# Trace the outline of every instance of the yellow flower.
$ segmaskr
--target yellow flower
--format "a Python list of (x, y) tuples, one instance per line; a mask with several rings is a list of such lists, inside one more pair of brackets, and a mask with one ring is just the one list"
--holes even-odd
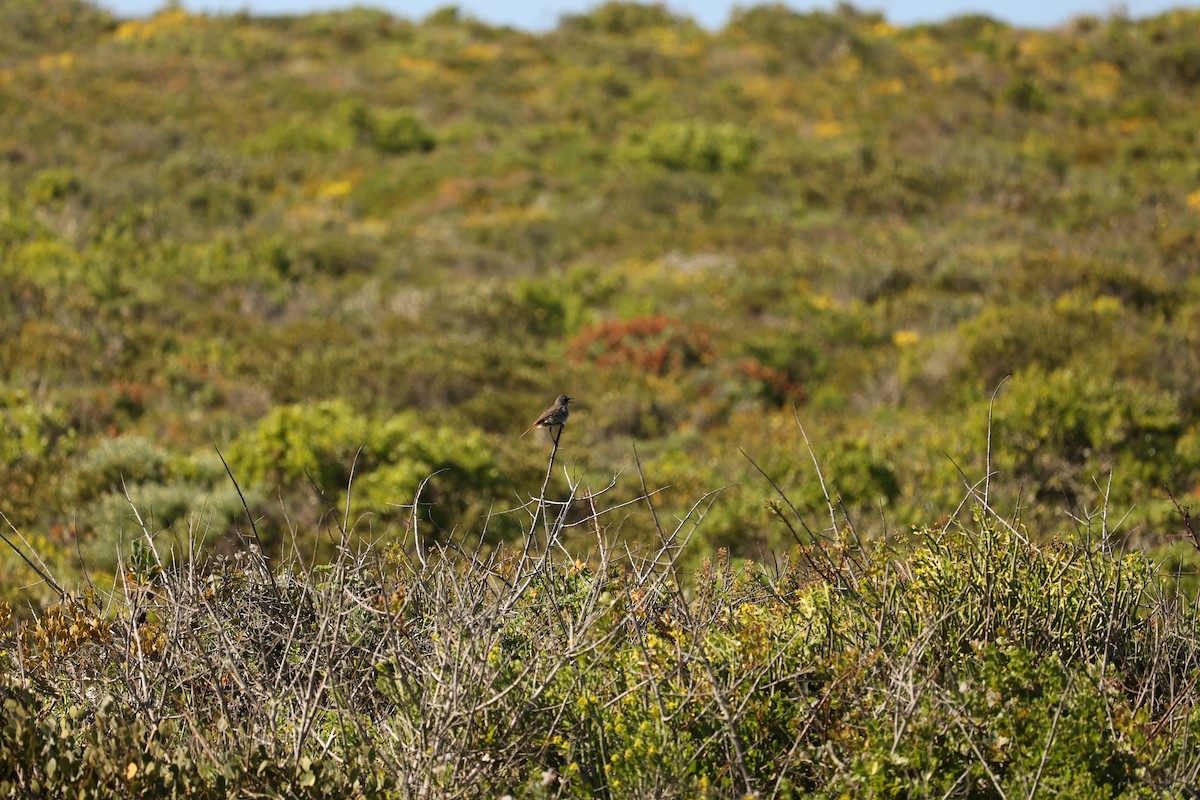
[(929, 73), (930, 80), (935, 83), (943, 83), (954, 79), (957, 74), (957, 69), (953, 66), (944, 67), (935, 65), (930, 68)]
[(498, 45), (485, 43), (472, 43), (464, 47), (460, 53), (461, 57), (467, 60), (482, 62), (495, 60), (501, 53), (501, 49)]
[(127, 41), (136, 39), (141, 40), (149, 40), (161, 31), (183, 27), (193, 23), (202, 24), (204, 18), (192, 17), (184, 9), (170, 9), (165, 10), (146, 20), (131, 20), (121, 24), (116, 30), (114, 35), (117, 40)]
[(842, 134), (844, 128), (842, 124), (836, 120), (828, 119), (816, 123), (813, 127), (813, 134), (818, 138), (825, 139), (834, 138)]
[(328, 182), (321, 186), (318, 192), (318, 196), (325, 198), (337, 198), (346, 196), (353, 190), (353, 181), (346, 180)]
[(38, 60), (38, 65), (41, 70), (46, 71), (57, 69), (67, 70), (74, 64), (74, 55), (69, 52), (55, 54), (48, 54), (40, 56)]
[(905, 88), (903, 81), (897, 78), (882, 80), (875, 83), (872, 87), (872, 92), (877, 96), (886, 96), (902, 94)]
[(1109, 62), (1101, 62), (1075, 69), (1071, 76), (1083, 96), (1093, 100), (1102, 101), (1111, 100), (1118, 92), (1121, 82), (1121, 72), (1119, 68)]

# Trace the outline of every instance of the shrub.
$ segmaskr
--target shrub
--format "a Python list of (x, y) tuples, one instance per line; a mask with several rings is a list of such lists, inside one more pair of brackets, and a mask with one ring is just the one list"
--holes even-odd
[(82, 269), (78, 252), (61, 242), (54, 240), (35, 240), (26, 243), (17, 251), (9, 266), (16, 274), (29, 279), (46, 288), (60, 288), (81, 277)]
[(159, 481), (165, 477), (168, 460), (167, 453), (145, 438), (134, 434), (121, 437), (101, 440), (88, 451), (72, 475), (72, 493), (76, 502), (84, 504), (110, 493), (120, 494), (124, 487)]
[(532, 335), (549, 338), (561, 336), (572, 326), (576, 324), (581, 312), (578, 296), (567, 288), (553, 282), (543, 281), (522, 280), (516, 283), (511, 317), (522, 321)]
[(428, 153), (436, 147), (436, 139), (416, 113), (406, 109), (391, 111), (376, 111), (362, 104), (355, 104), (349, 111), (349, 122), (360, 141), (387, 155), (401, 155), (413, 152)]
[(679, 373), (705, 365), (715, 357), (716, 352), (706, 329), (662, 316), (636, 318), (626, 321), (612, 321), (585, 328), (570, 344), (570, 352), (573, 359), (592, 362), (601, 367), (629, 366), (651, 375), (662, 375)]
[(615, 36), (630, 36), (648, 29), (678, 27), (685, 24), (685, 19), (672, 14), (662, 3), (646, 4), (609, 0), (593, 8), (588, 14), (564, 15), (560, 21), (560, 27), (585, 33), (597, 32)]
[(630, 160), (647, 162), (673, 170), (691, 170), (710, 173), (725, 172), (744, 172), (751, 164), (759, 146), (758, 137), (748, 130), (729, 124), (707, 125), (695, 122), (659, 124), (647, 131), (630, 135), (623, 146)]
[(739, 378), (737, 390), (740, 395), (743, 385), (752, 398), (766, 405), (785, 407), (803, 402), (807, 395), (804, 386), (791, 378), (787, 372), (767, 366), (750, 357), (738, 360), (735, 370)]
[(390, 520), (410, 517), (418, 488), (429, 479), (420, 501), (421, 518), (434, 524), (434, 531), (471, 521), (486, 508), (486, 499), (500, 481), (500, 471), (480, 432), (455, 426), (423, 424), (411, 413), (380, 420), (361, 415), (339, 400), (305, 406), (297, 405), (275, 408), (253, 429), (232, 442), (227, 458), (235, 476), (246, 486), (275, 493), (282, 491), (294, 498), (319, 493), (318, 514), (323, 515), (331, 508), (343, 508), (349, 490), (354, 512)]
[(805, 67), (821, 67), (849, 52), (866, 54), (865, 41), (861, 31), (882, 19), (877, 13), (863, 12), (849, 4), (840, 4), (834, 13), (821, 12), (801, 13), (780, 3), (735, 8), (723, 35), (735, 40), (751, 41), (771, 48), (777, 56)]
[(1028, 369), (1038, 369), (1051, 372), (1085, 360), (1086, 355), (1126, 333), (1122, 325), (1125, 317), (1118, 302), (1069, 292), (1063, 294), (1053, 306), (988, 307), (974, 319), (956, 326), (963, 339), (962, 347), (965, 363), (958, 368), (971, 372), (980, 390), (991, 390), (1007, 376)]
[(242, 435), (230, 445), (227, 457), (231, 468), (240, 481), (252, 486), (268, 486), (292, 489), (312, 481), (320, 490), (334, 494), (344, 487), (351, 474), (355, 453), (368, 439), (368, 424), (366, 418), (354, 411), (344, 401), (336, 400), (307, 405), (291, 405), (275, 408), (251, 430)]
[(297, 760), (290, 754), (265, 745), (244, 749), (231, 748), (216, 762), (182, 745), (176, 724), (153, 725), (134, 707), (109, 694), (94, 701), (78, 700), (63, 706), (6, 674), (0, 681), (4, 723), (0, 731), (0, 796), (19, 796), (24, 794), (69, 795), (86, 800), (119, 797), (151, 799), (172, 796), (218, 799), (237, 792), (277, 798), (335, 798), (347, 796), (378, 796), (392, 785), (384, 773), (372, 774), (373, 765), (352, 754), (353, 763), (342, 762), (337, 765), (307, 756)]
[(25, 0), (14, 0), (0, 7), (0, 51), (15, 57), (19, 54), (30, 55), (59, 51), (76, 46), (84, 46), (94, 40), (108, 38), (114, 23), (112, 15), (83, 0), (50, 0), (44, 3)]
[[(330, 154), (344, 149), (351, 144), (352, 139), (344, 123), (339, 122), (333, 123), (305, 118), (289, 120), (269, 127), (247, 142), (246, 150), (253, 154), (264, 153), (282, 154), (305, 153)], [(363, 135), (356, 131), (356, 135)]]
[[(388, 419), (375, 427), (372, 441), (368, 445), (370, 456), (368, 467), (353, 488), (356, 509), (378, 515), (385, 519), (410, 518), (413, 513), (412, 507), (421, 488), (419, 516), (433, 523), (435, 532), (441, 535), (455, 526), (475, 524), (489, 507), (488, 498), (501, 482), (501, 473), (487, 441), (480, 431), (454, 426), (433, 426), (419, 423), (415, 415), (405, 414)], [(501, 537), (513, 532), (501, 518), (492, 533)]]
[(129, 796), (263, 794), (270, 797), (407, 796), (434, 785), (443, 796), (522, 794), (579, 797), (611, 796), (952, 794), (965, 785), (981, 796), (1049, 791), (1083, 797), (1136, 797), (1191, 787), (1200, 704), (1192, 677), (1200, 648), (1200, 619), (1165, 592), (1142, 555), (1118, 555), (1087, 537), (1036, 547), (1018, 527), (977, 507), (972, 516), (893, 544), (851, 548), (841, 537), (795, 549), (768, 568), (734, 563), (721, 551), (690, 576), (678, 569), (679, 547), (667, 541), (640, 554), (597, 539), (590, 559), (573, 557), (563, 544), (566, 516), (550, 522), (548, 543), (479, 555), (435, 546), (418, 559), (393, 546), (342, 551), (332, 563), (313, 568), (294, 558), (270, 570), (252, 550), (182, 571), (144, 560), (108, 598), (72, 596), (0, 639), (0, 658), (21, 667), (0, 677), (0, 788), (9, 793)]
[(1183, 485), (1200, 465), (1178, 449), (1186, 429), (1174, 399), (1165, 393), (1152, 391), (1137, 383), (1077, 369), (1063, 369), (1050, 372), (1034, 369), (1019, 373), (998, 398), (993, 422), (996, 441), (996, 463), (1006, 479), (1021, 482), (1026, 493), (1041, 500), (1065, 499), (1068, 507), (1095, 506), (1100, 490), (1096, 483), (1109, 473), (1126, 486), (1119, 492), (1122, 500), (1163, 487)]
[[(236, 530), (249, 527), (244, 506), (236, 488), (228, 484), (216, 486), (179, 481), (165, 484), (145, 483), (129, 487), (128, 493), (111, 493), (98, 498), (82, 510), (79, 516), (79, 527), (90, 534), (83, 543), (84, 565), (90, 571), (112, 574), (121, 558), (128, 560), (137, 549), (146, 546), (145, 538), (147, 534), (158, 541), (163, 559), (169, 563), (187, 560), (192, 555), (181, 548), (181, 542), (192, 541), (199, 548), (212, 549), (228, 539)], [(246, 502), (256, 520), (264, 520), (267, 503), (263, 492), (245, 489)], [(275, 544), (277, 539), (268, 537), (264, 544)]]
[(27, 188), (28, 197), (31, 203), (37, 205), (47, 205), (62, 201), (71, 196), (79, 193), (82, 187), (82, 182), (77, 174), (73, 170), (66, 168), (54, 168), (39, 172), (30, 182)]
[(1048, 102), (1045, 91), (1040, 82), (1032, 77), (1020, 77), (1012, 80), (1005, 89), (1003, 95), (1004, 100), (1018, 110), (1025, 112), (1045, 112), (1048, 108)]
[(0, 391), (0, 509), (14, 525), (23, 526), (43, 517), (47, 507), (55, 507), (61, 500), (59, 493), (68, 461), (78, 445), (78, 440), (63, 414), (55, 408), (33, 402), (25, 393), (17, 391)]
[(755, 395), (765, 404), (785, 407), (803, 402), (807, 396), (806, 383), (821, 377), (828, 368), (829, 358), (814, 340), (814, 325), (811, 321), (804, 330), (792, 330), (782, 331), (772, 337), (751, 341), (744, 348), (748, 355), (738, 361), (737, 369), (746, 380)]

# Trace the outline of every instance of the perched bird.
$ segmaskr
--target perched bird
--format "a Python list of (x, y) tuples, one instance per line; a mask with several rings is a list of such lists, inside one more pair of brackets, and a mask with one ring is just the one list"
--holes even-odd
[(553, 430), (557, 428), (560, 433), (569, 416), (568, 404), (575, 399), (561, 394), (552, 406), (542, 413), (532, 425), (521, 435), (522, 437), (537, 428), (541, 427)]

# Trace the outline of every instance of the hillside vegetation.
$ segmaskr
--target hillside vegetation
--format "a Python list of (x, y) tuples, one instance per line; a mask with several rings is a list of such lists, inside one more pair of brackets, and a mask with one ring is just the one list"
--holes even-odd
[[(743, 9), (715, 33), (653, 5), (607, 4), (538, 35), (484, 25), (448, 9), (416, 22), (365, 9), (292, 18), (193, 15), (177, 8), (125, 22), (75, 0), (12, 0), (0, 10), (0, 511), (69, 570), (83, 560), (102, 577), (139, 534), (130, 500), (154, 531), (199, 532), (216, 544), (245, 516), (220, 457), (239, 479), (271, 553), (297, 534), (311, 548), (357, 476), (349, 513), (356, 531), (394, 532), (426, 477), (421, 514), (441, 541), (457, 535), (495, 542), (519, 538), (523, 523), (503, 511), (526, 503), (544, 465), (545, 444), (516, 435), (560, 391), (580, 398), (560, 462), (586, 483), (634, 498), (633, 444), (666, 509), (678, 512), (723, 486), (698, 541), (754, 558), (793, 541), (771, 510), (769, 476), (807, 514), (825, 502), (802, 433), (861, 532), (883, 535), (943, 518), (961, 498), (963, 474), (984, 475), (991, 411), (993, 498), (1047, 536), (1108, 504), (1124, 537), (1151, 548), (1171, 545), (1179, 526), (1162, 486), (1185, 499), (1197, 484), (1200, 393), (1200, 13), (1180, 11), (1145, 20), (1080, 18), (1058, 31), (1019, 30), (980, 16), (903, 29), (850, 7), (803, 15), (774, 5)], [(7, 559), (5, 587), (27, 583), (23, 565)], [(622, 534), (637, 542), (651, 532), (632, 520)]]
[[(1191, 600), (1199, 543), (1189, 509), (1200, 486), (1200, 12), (1076, 19), (1058, 30), (1021, 30), (978, 15), (903, 29), (851, 6), (803, 15), (775, 5), (740, 9), (716, 32), (654, 5), (603, 4), (540, 35), (484, 25), (449, 8), (416, 22), (365, 9), (298, 17), (198, 16), (169, 5), (149, 19), (120, 20), (79, 0), (3, 0), (0, 12), (0, 797), (886, 797), (1189, 797), (1200, 782), (1200, 619)], [(579, 399), (558, 445), (519, 433), (561, 392)]]
[(1152, 547), (1169, 543), (1178, 526), (1161, 486), (1186, 498), (1200, 468), (1200, 282), (1200, 14), (1180, 11), (1145, 20), (1080, 18), (1058, 31), (1019, 30), (979, 16), (905, 29), (852, 8), (802, 15), (774, 5), (741, 10), (717, 33), (653, 6), (606, 4), (540, 35), (486, 26), (448, 9), (416, 22), (364, 9), (294, 18), (206, 17), (173, 10), (122, 22), (82, 2), (14, 0), (0, 9), (0, 379), (2, 510), (14, 526), (76, 563), (76, 549), (102, 573), (137, 530), (129, 498), (157, 530), (192, 526), (219, 540), (244, 514), (216, 450), (239, 478), (273, 553), (293, 530), (311, 540), (357, 476), (350, 516), (376, 535), (397, 527), (423, 478), (430, 531), (476, 536), (490, 511), (489, 542), (518, 537), (523, 525), (498, 512), (525, 502), (544, 465), (545, 446), (516, 435), (560, 391), (581, 398), (561, 458), (583, 480), (634, 497), (631, 442), (672, 510), (726, 485), (699, 537), (751, 557), (792, 541), (764, 502), (775, 494), (740, 448), (808, 513), (824, 502), (794, 411), (841, 501), (866, 533), (900, 530), (945, 516), (962, 494), (962, 471), (983, 475), (991, 395), (1009, 375), (993, 406), (993, 496), (1049, 534), (1109, 501), (1124, 534)]

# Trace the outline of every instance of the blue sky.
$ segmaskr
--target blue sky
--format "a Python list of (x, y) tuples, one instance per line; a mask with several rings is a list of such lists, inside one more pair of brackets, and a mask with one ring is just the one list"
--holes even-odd
[[(439, 7), (455, 5), (472, 16), (493, 24), (506, 24), (533, 30), (553, 28), (562, 13), (578, 13), (598, 4), (591, 0), (381, 0), (218, 0), (183, 0), (182, 5), (189, 10), (203, 12), (234, 12), (244, 10), (260, 15), (294, 14), (360, 5), (384, 9), (397, 15), (419, 19)], [(1135, 17), (1143, 17), (1181, 6), (1198, 7), (1196, 2), (1161, 0), (1130, 0), (1120, 3), (1108, 0), (916, 0), (858, 0), (852, 4), (861, 9), (882, 11), (890, 22), (901, 24), (938, 21), (968, 13), (984, 13), (1015, 25), (1039, 27), (1054, 26), (1082, 13), (1105, 16), (1118, 8)], [(671, 0), (667, 6), (711, 28), (721, 27), (734, 5), (754, 5), (758, 2), (723, 0)], [(122, 17), (147, 15), (163, 7), (164, 0), (99, 0), (99, 4)], [(835, 3), (790, 0), (786, 4), (800, 10), (834, 7)]]

